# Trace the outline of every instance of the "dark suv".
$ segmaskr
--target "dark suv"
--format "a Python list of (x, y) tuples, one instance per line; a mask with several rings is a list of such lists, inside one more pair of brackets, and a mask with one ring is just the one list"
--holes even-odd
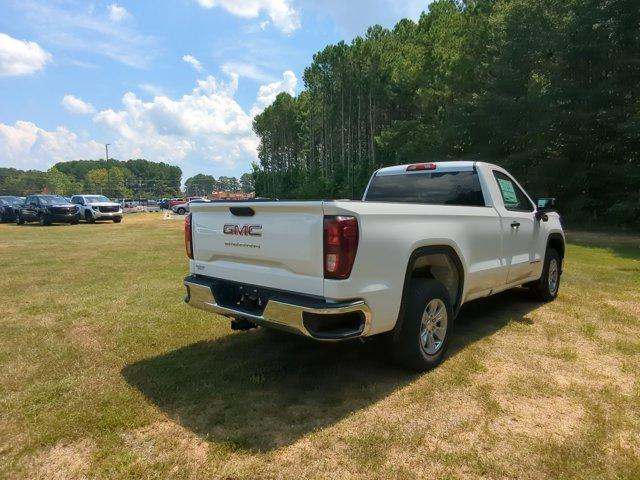
[(65, 198), (57, 195), (32, 195), (27, 197), (23, 205), (19, 207), (16, 217), (16, 224), (23, 224), (26, 222), (38, 222), (42, 225), (48, 225), (55, 222), (75, 224), (79, 223), (80, 216), (78, 207), (70, 202)]
[(0, 196), (0, 222), (13, 221), (15, 217), (18, 206), (22, 201), (19, 197), (11, 196)]

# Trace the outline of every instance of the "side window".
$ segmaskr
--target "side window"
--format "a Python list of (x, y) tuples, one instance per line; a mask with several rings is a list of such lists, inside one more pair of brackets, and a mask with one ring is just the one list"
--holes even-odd
[(509, 177), (502, 173), (494, 170), (494, 175), (500, 190), (504, 205), (507, 210), (516, 211), (526, 211), (530, 212), (533, 211), (533, 206), (524, 193)]

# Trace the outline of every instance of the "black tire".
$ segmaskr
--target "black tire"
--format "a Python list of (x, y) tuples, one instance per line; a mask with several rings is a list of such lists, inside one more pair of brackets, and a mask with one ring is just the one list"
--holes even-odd
[(176, 212), (176, 213), (180, 215), (184, 215), (186, 211), (184, 208), (178, 208)]
[(554, 249), (548, 248), (545, 253), (543, 270), (540, 279), (529, 284), (531, 293), (534, 299), (545, 302), (553, 301), (557, 297), (560, 285), (561, 275), (560, 271), (561, 267), (561, 259), (559, 253)]
[[(438, 281), (431, 279), (414, 279), (407, 289), (405, 301), (405, 312), (401, 327), (393, 342), (393, 352), (395, 360), (403, 366), (416, 371), (424, 371), (436, 367), (442, 360), (446, 352), (453, 327), (454, 316), (449, 295), (445, 287)], [(426, 325), (423, 331), (423, 316), (426, 312), (427, 306), (431, 309), (435, 307), (439, 321), (434, 321), (433, 315), (425, 320)], [(442, 317), (446, 313), (446, 325), (442, 325)], [(437, 335), (444, 336), (438, 345)], [(424, 334), (432, 345), (426, 344)]]
[(17, 225), (24, 225), (25, 223), (24, 219), (18, 214), (17, 213), (15, 221)]
[(79, 222), (79, 220), (73, 220), (69, 222), (71, 225), (77, 225)]
[(40, 214), (38, 217), (39, 224), (42, 226), (45, 226), (50, 225), (51, 222), (47, 220), (45, 215), (44, 214)]
[(92, 214), (88, 211), (85, 211), (85, 215), (84, 215), (86, 223), (95, 223), (95, 219)]
[(123, 218), (113, 218), (113, 223), (121, 223), (122, 219)]

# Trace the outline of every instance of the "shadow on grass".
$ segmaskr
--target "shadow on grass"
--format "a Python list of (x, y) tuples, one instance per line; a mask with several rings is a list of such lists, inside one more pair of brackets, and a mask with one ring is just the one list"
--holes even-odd
[[(121, 372), (128, 383), (138, 389), (168, 416), (205, 439), (229, 443), (231, 447), (253, 451), (265, 451), (289, 444), (308, 432), (332, 425), (352, 412), (366, 407), (413, 381), (417, 375), (394, 366), (390, 361), (385, 341), (373, 339), (363, 344), (358, 341), (334, 344), (320, 344), (304, 338), (261, 329), (207, 341), (202, 341), (159, 356), (143, 360), (125, 367)], [(468, 345), (499, 330), (511, 321), (529, 323), (525, 315), (539, 305), (528, 300), (526, 292), (513, 291), (475, 302), (463, 310), (458, 318), (455, 336), (448, 355), (454, 355)]]

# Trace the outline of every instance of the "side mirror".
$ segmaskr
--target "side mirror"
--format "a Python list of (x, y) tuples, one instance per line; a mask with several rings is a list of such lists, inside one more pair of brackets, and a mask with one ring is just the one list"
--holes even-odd
[(538, 210), (545, 210), (549, 211), (551, 210), (555, 210), (556, 206), (556, 198), (550, 197), (548, 198), (538, 198), (536, 202)]
[(551, 211), (555, 211), (557, 203), (556, 198), (549, 197), (547, 198), (539, 198), (536, 200), (537, 210), (535, 215), (537, 220), (547, 221), (548, 219), (546, 213)]

